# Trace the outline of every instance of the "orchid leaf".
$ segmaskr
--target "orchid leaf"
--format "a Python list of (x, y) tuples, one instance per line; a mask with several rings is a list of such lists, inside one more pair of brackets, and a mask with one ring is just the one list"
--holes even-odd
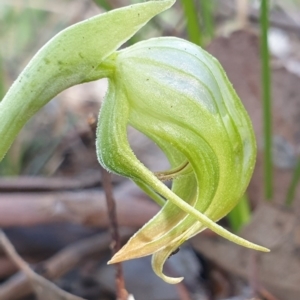
[(62, 31), (49, 41), (32, 59), (14, 83), (0, 104), (0, 134), (1, 138), (0, 149), (0, 161), (3, 158), (14, 139), (26, 122), (43, 106), (50, 100), (62, 91), (74, 85), (106, 77), (113, 71), (109, 65), (101, 65), (105, 58), (111, 54), (130, 38), (154, 16), (170, 7), (175, 0), (159, 0), (137, 4), (108, 12), (76, 24)]

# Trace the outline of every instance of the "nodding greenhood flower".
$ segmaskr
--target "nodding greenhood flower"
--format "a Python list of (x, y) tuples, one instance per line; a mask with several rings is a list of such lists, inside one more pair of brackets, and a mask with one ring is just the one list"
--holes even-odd
[[(225, 216), (237, 203), (244, 193), (252, 174), (255, 161), (256, 146), (252, 127), (248, 116), (219, 63), (210, 55), (198, 46), (177, 38), (156, 38), (142, 42), (113, 54), (105, 63), (114, 67), (110, 79), (110, 87), (100, 113), (97, 136), (97, 153), (101, 164), (111, 171), (132, 179), (163, 206), (162, 210), (130, 239), (128, 243), (113, 257), (110, 264), (142, 256), (153, 254), (152, 266), (157, 275), (170, 283), (178, 283), (183, 278), (168, 278), (161, 272), (165, 261), (182, 243), (207, 227), (228, 239), (241, 245), (263, 251), (268, 250), (250, 243), (228, 232), (214, 222)], [(165, 153), (173, 167), (170, 171), (155, 175), (145, 167), (135, 156), (128, 143), (126, 131), (128, 123), (152, 139)], [(173, 178), (173, 183), (171, 191), (160, 180)]]
[[(0, 158), (2, 158), (18, 132), (28, 119), (42, 106), (61, 91), (72, 85), (105, 77), (109, 77), (109, 88), (100, 112), (96, 143), (99, 162), (109, 171), (131, 178), (138, 185), (151, 197), (162, 206), (160, 212), (138, 231), (120, 251), (108, 263), (114, 263), (153, 254), (152, 265), (156, 274), (169, 283), (178, 283), (183, 278), (171, 278), (164, 275), (162, 270), (165, 261), (181, 244), (207, 227), (231, 241), (249, 248), (267, 252), (266, 248), (254, 244), (234, 235), (215, 223), (229, 212), (237, 203), (245, 191), (251, 177), (255, 162), (256, 146), (252, 126), (247, 114), (218, 61), (200, 47), (181, 39), (169, 37), (156, 38), (141, 42), (120, 51), (115, 50), (127, 40), (141, 27), (155, 15), (171, 6), (173, 0), (163, 0), (134, 5), (104, 14), (73, 26), (59, 34), (45, 46), (32, 60), (0, 104), (0, 135), (2, 142), (0, 146)], [(171, 170), (154, 173), (145, 167), (134, 155), (127, 138), (127, 125), (133, 126), (154, 141), (164, 152), (171, 164)], [(162, 181), (173, 179), (171, 190)]]

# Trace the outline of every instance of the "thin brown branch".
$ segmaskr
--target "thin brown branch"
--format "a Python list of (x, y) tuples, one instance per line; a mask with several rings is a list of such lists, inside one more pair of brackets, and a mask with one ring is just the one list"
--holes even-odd
[[(110, 224), (110, 228), (112, 239), (112, 253), (114, 254), (121, 248), (121, 243), (119, 233), (115, 201), (113, 197), (111, 178), (110, 174), (103, 168), (101, 167), (103, 186), (106, 196), (106, 201)], [(115, 264), (116, 272), (116, 281), (117, 299), (123, 300), (127, 300), (129, 295), (125, 287), (125, 283), (123, 274), (122, 265), (121, 263)]]
[[(101, 166), (100, 166), (102, 177), (102, 183), (106, 198), (107, 210), (109, 218), (109, 227), (111, 234), (112, 239), (112, 243), (111, 247), (113, 256), (121, 247), (121, 242), (119, 234), (118, 220), (117, 217), (116, 202), (113, 196), (113, 188), (112, 184), (111, 175)], [(129, 295), (125, 287), (125, 283), (123, 273), (122, 264), (120, 263), (115, 264), (116, 274), (116, 292), (118, 300), (128, 300)], [(88, 121), (91, 131), (96, 139), (96, 116), (92, 115), (88, 117)]]
[[(0, 227), (4, 228), (11, 226), (30, 226), (61, 222), (67, 222), (78, 223), (90, 226), (94, 226), (107, 227), (109, 222), (107, 212), (105, 196), (102, 191), (79, 191), (77, 192), (27, 193), (0, 193)], [(120, 185), (116, 189), (116, 196), (118, 220), (121, 226), (135, 227), (138, 228), (147, 222), (160, 209), (157, 205), (149, 201), (143, 201), (142, 193), (135, 187), (128, 182)]]
[[(62, 276), (79, 265), (85, 260), (91, 257), (102, 255), (108, 249), (110, 242), (110, 236), (106, 232), (77, 242), (66, 247), (50, 258), (37, 266), (38, 270), (42, 270), (43, 275), (47, 278), (53, 280)], [(23, 272), (19, 272), (11, 277), (10, 279), (0, 286), (0, 300), (16, 300), (29, 294), (32, 292), (32, 288), (28, 279)], [(120, 231), (122, 240), (125, 240), (132, 235), (133, 231), (129, 229), (123, 229)]]
[(113, 242), (112, 249), (112, 253), (114, 254), (119, 250), (121, 246), (118, 228), (117, 214), (116, 211), (116, 205), (115, 201), (113, 197), (113, 194), (111, 182), (111, 177), (109, 173), (103, 168), (101, 166), (101, 170), (103, 183), (104, 192), (105, 190), (107, 208), (109, 217), (110, 227), (111, 234)]
[[(12, 263), (10, 259), (5, 256), (2, 256), (2, 254), (1, 252), (0, 262), (0, 280), (4, 278), (6, 278), (13, 274), (17, 271), (17, 267)], [(0, 248), (0, 253), (1, 251), (2, 252), (1, 250)]]
[(258, 296), (259, 292), (258, 270), (258, 255), (256, 251), (251, 251), (249, 257), (250, 262), (249, 263), (249, 282), (250, 286), (252, 289), (252, 295), (254, 298)]
[(252, 288), (253, 292), (253, 296), (254, 298), (260, 296), (261, 296), (266, 300), (279, 300), (275, 296), (264, 287), (259, 280), (258, 275), (258, 264), (259, 254), (255, 251), (251, 251), (250, 255), (250, 259), (249, 268), (250, 269), (249, 280), (250, 285)]
[(17, 265), (20, 270), (22, 270), (28, 279), (39, 300), (54, 300), (52, 299), (61, 300), (84, 300), (83, 298), (75, 296), (69, 293), (62, 290), (52, 283), (34, 272), (22, 258), (18, 254), (15, 249), (6, 236), (2, 230), (0, 230), (0, 242), (4, 250), (9, 258)]
[(30, 272), (31, 271), (29, 267), (17, 253), (14, 248), (13, 246), (7, 238), (3, 231), (1, 229), (0, 232), (0, 243), (3, 249), (7, 255), (17, 266), (20, 269), (25, 273), (28, 275)]
[(259, 289), (259, 294), (266, 300), (280, 300), (272, 294), (267, 289), (262, 286), (260, 286)]
[(248, 24), (248, 0), (236, 0), (236, 14), (237, 20), (241, 28), (246, 28)]
[(94, 172), (77, 178), (55, 177), (51, 178), (45, 177), (32, 177), (28, 176), (10, 177), (6, 177), (0, 178), (0, 192), (12, 192), (45, 191), (70, 190), (95, 187), (100, 185), (101, 179), (99, 175), (100, 172)]

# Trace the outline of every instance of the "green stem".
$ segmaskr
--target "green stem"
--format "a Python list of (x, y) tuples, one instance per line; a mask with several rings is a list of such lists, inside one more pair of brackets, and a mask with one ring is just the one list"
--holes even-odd
[(262, 94), (263, 107), (264, 139), (264, 179), (265, 199), (271, 199), (273, 195), (273, 189), (272, 162), (272, 125), (271, 102), (271, 80), (270, 61), (268, 45), (269, 9), (269, 0), (262, 0), (261, 3), (260, 26), (261, 30), (261, 72)]
[(213, 15), (214, 5), (213, 0), (202, 0), (201, 3), (202, 12), (203, 22), (204, 27), (207, 40), (209, 40), (213, 38), (214, 34), (214, 20)]
[(250, 219), (251, 215), (251, 214), (248, 197), (245, 193), (239, 202), (227, 216), (228, 220), (230, 224), (231, 228), (235, 233), (240, 231), (242, 227), (248, 223)]
[(202, 37), (200, 29), (199, 24), (197, 13), (197, 10), (195, 4), (193, 0), (181, 0), (186, 20), (186, 24), (188, 36), (190, 41), (198, 45), (202, 45)]
[(5, 86), (4, 73), (3, 60), (1, 54), (0, 55), (0, 103), (3, 97), (4, 97), (5, 91)]
[(289, 206), (291, 205), (295, 197), (296, 188), (300, 178), (300, 159), (299, 159), (295, 170), (293, 174), (292, 180), (289, 187), (287, 194), (286, 201), (286, 205)]
[(95, 4), (101, 8), (103, 8), (107, 11), (110, 11), (112, 8), (113, 10), (113, 8), (109, 2), (110, 1), (104, 0), (94, 0)]

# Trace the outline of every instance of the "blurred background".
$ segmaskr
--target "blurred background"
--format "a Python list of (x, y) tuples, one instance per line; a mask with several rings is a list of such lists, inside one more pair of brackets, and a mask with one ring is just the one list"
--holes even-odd
[[(183, 275), (186, 280), (175, 286), (167, 285), (153, 274), (149, 257), (123, 263), (126, 289), (138, 300), (216, 300), (273, 299), (300, 300), (300, 221), (300, 189), (298, 183), (300, 174), (300, 0), (260, 0), (181, 0), (171, 8), (153, 19), (124, 46), (156, 36), (174, 36), (187, 39), (206, 49), (220, 61), (252, 119), (258, 146), (258, 157), (254, 175), (247, 192), (239, 204), (221, 224), (236, 233), (256, 243), (264, 245), (272, 250), (270, 254), (260, 254), (230, 243), (207, 230), (194, 238), (166, 262), (166, 273), (176, 276)], [(91, 115), (97, 115), (107, 88), (106, 79), (73, 87), (60, 94), (35, 115), (22, 131), (0, 165), (0, 225), (21, 256), (40, 274), (53, 281), (61, 289), (88, 300), (115, 299), (114, 268), (105, 264), (111, 256), (105, 198), (102, 186), (102, 179), (95, 152), (94, 137), (88, 122)], [(36, 52), (59, 31), (75, 23), (112, 9), (139, 2), (134, 0), (0, 0), (0, 100)], [(131, 183), (123, 178), (112, 176), (118, 217), (123, 243), (160, 209)], [(0, 300), (37, 299), (27, 279), (6, 256), (0, 247)], [(129, 139), (136, 154), (146, 166), (155, 171), (168, 169), (168, 161), (156, 146), (144, 136), (132, 128), (128, 128)], [(72, 299), (68, 298), (53, 298), (46, 299)]]

